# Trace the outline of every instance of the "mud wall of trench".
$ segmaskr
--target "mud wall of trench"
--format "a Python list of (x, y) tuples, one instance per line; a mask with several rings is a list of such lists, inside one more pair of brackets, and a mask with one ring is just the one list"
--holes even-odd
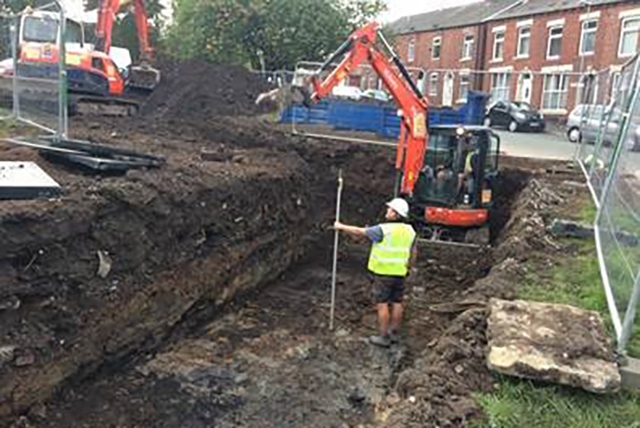
[[(126, 179), (103, 179), (76, 197), (55, 201), (23, 202), (3, 206), (0, 227), (0, 271), (0, 335), (3, 339), (0, 360), (0, 416), (5, 418), (49, 397), (56, 387), (72, 376), (92, 373), (100, 364), (128, 353), (156, 346), (194, 305), (221, 305), (238, 293), (277, 276), (297, 258), (307, 243), (299, 237), (306, 235), (313, 223), (312, 201), (306, 163), (294, 154), (271, 154), (267, 160), (228, 162), (210, 162), (189, 172), (175, 170), (170, 164), (164, 172), (147, 171), (129, 174)], [(104, 279), (97, 275), (99, 265), (98, 250), (107, 256), (110, 266), (108, 275)]]

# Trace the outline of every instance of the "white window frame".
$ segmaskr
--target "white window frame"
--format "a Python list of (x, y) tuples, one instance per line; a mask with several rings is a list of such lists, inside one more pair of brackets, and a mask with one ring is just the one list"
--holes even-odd
[(470, 60), (472, 59), (473, 51), (473, 47), (475, 40), (475, 39), (474, 35), (470, 34), (466, 34), (464, 35), (463, 44), (462, 55), (460, 61), (465, 61)]
[[(589, 19), (581, 21), (581, 32), (579, 50), (579, 56), (590, 56), (595, 54), (595, 44), (596, 40), (595, 40), (597, 32), (598, 24), (598, 19)], [(593, 34), (594, 40), (593, 51), (584, 52), (584, 39), (587, 34)], [(585, 29), (586, 26), (591, 23), (595, 23), (595, 28), (591, 29)]]
[[(532, 27), (529, 25), (525, 26), (518, 27), (518, 36), (516, 58), (522, 59), (529, 58), (531, 46), (531, 31)], [(529, 39), (528, 51), (524, 55), (521, 51), (521, 43), (524, 38), (527, 38)], [(524, 37), (522, 33), (524, 30), (528, 30), (528, 34)]]
[[(569, 87), (570, 74), (559, 72), (561, 73), (551, 73), (543, 75), (543, 82), (540, 107), (543, 112), (555, 114), (565, 114), (567, 111)], [(564, 105), (551, 106), (552, 108), (545, 106), (545, 95), (549, 93), (557, 93), (559, 97), (559, 101), (563, 99), (563, 93), (565, 101)], [(556, 76), (560, 76), (560, 85), (562, 89), (559, 90), (555, 89), (549, 91), (545, 89), (546, 87), (547, 79), (551, 79)]]
[[(497, 72), (491, 73), (491, 80), (490, 82), (491, 86), (490, 90), (492, 102), (501, 101), (510, 101), (511, 72), (506, 71), (504, 72)], [(505, 95), (500, 97), (496, 97), (497, 93), (499, 95)], [(496, 85), (497, 82), (500, 85)]]
[(439, 74), (436, 72), (434, 72), (430, 74), (429, 79), (429, 96), (437, 96), (438, 94)]
[[(470, 75), (468, 74), (460, 74), (460, 80), (458, 90), (458, 98), (457, 103), (462, 103), (466, 102), (467, 98), (467, 95), (470, 87), (471, 81)], [(465, 94), (463, 96), (462, 89), (464, 85), (466, 88)], [(463, 85), (463, 80), (466, 80), (466, 84)]]
[[(493, 41), (492, 62), (496, 62), (503, 61), (504, 57), (505, 45), (505, 31), (496, 31), (493, 36)], [(499, 57), (496, 56), (497, 52), (497, 47), (499, 43), (502, 45), (501, 52), (501, 56)], [(500, 36), (500, 40), (498, 40), (499, 38)]]
[[(636, 52), (624, 53), (622, 52), (624, 32), (632, 32), (629, 30), (625, 31), (624, 27), (629, 21), (640, 20), (640, 15), (635, 15), (633, 16), (629, 16), (622, 18), (620, 26), (619, 44), (618, 55), (620, 57), (628, 57), (633, 56)], [(638, 43), (636, 40), (636, 50), (639, 48)], [(635, 31), (640, 32), (640, 29)]]
[[(548, 32), (547, 47), (546, 58), (551, 60), (560, 58), (562, 53), (562, 39), (564, 35), (564, 29), (562, 25), (558, 25), (548, 27)], [(556, 55), (550, 55), (551, 51), (552, 41), (556, 39), (560, 39), (560, 52)], [(552, 35), (552, 32), (558, 29), (562, 30), (560, 35)]]
[(408, 43), (407, 52), (407, 61), (410, 62), (414, 62), (415, 58), (415, 40), (412, 36), (410, 39)]
[[(432, 41), (432, 59), (435, 60), (439, 60), (441, 56), (442, 36), (437, 36), (439, 37), (434, 37)], [(436, 50), (436, 45), (438, 48), (438, 55), (436, 58), (435, 54)]]

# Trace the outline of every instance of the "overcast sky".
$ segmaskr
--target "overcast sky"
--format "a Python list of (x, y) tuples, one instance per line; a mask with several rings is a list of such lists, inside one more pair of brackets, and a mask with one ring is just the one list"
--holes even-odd
[(475, 2), (480, 0), (396, 0), (386, 0), (388, 7), (388, 11), (381, 16), (380, 20), (384, 22), (389, 22), (394, 20), (403, 16), (412, 15), (424, 12), (466, 4)]
[[(379, 19), (383, 22), (389, 22), (404, 16), (416, 14), (429, 11), (471, 3), (480, 0), (386, 0), (388, 7), (388, 11), (383, 14)], [(67, 10), (74, 11), (78, 11), (82, 9), (82, 0), (63, 0), (67, 7)], [(163, 3), (170, 4), (170, 0), (162, 0)]]

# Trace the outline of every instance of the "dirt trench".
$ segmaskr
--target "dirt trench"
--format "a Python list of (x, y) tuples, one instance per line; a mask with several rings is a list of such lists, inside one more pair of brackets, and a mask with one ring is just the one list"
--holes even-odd
[[(151, 114), (131, 119), (75, 118), (73, 136), (164, 156), (168, 163), (161, 169), (95, 177), (39, 158), (33, 151), (0, 144), (2, 159), (37, 160), (66, 190), (62, 200), (3, 203), (0, 207), (0, 267), (5, 274), (0, 278), (0, 427), (237, 427), (460, 426), (481, 413), (469, 394), (490, 387), (492, 380), (484, 364), (484, 309), (444, 313), (430, 311), (430, 305), (472, 297), (507, 296), (513, 292), (508, 280), (511, 271), (502, 264), (511, 255), (528, 253), (530, 227), (520, 221), (536, 209), (517, 199), (532, 174), (549, 164), (506, 161), (491, 226), (495, 247), (493, 251), (425, 247), (419, 262), (419, 273), (409, 280), (407, 320), (400, 344), (387, 351), (371, 347), (365, 340), (376, 329), (365, 271), (366, 245), (344, 241), (340, 254), (336, 331), (327, 331), (332, 232), (326, 230), (333, 217), (337, 172), (342, 168), (345, 178), (343, 217), (346, 221), (368, 225), (381, 220), (382, 203), (392, 192), (393, 150), (291, 137), (257, 117), (211, 116), (210, 110), (183, 115), (181, 100), (160, 101)], [(230, 109), (216, 108), (214, 114), (238, 113), (260, 85), (231, 85), (242, 97), (213, 89), (204, 95), (210, 102), (224, 104), (228, 99), (241, 100)], [(98, 276), (99, 252), (111, 261), (107, 277)], [(180, 96), (189, 100), (198, 95), (197, 84)], [(520, 206), (515, 224), (511, 214), (512, 204)]]
[[(336, 332), (327, 331), (332, 234), (325, 229), (333, 214), (336, 170), (341, 166), (345, 172), (344, 219), (358, 223), (374, 223), (383, 211), (380, 204), (390, 192), (391, 161), (385, 151), (316, 141), (296, 142), (295, 153), (270, 154), (274, 163), (286, 162), (294, 170), (282, 180), (248, 177), (223, 193), (234, 198), (233, 206), (216, 197), (223, 189), (208, 189), (206, 206), (233, 211), (233, 216), (207, 210), (206, 218), (191, 220), (185, 238), (155, 243), (141, 260), (163, 247), (160, 263), (174, 266), (143, 279), (138, 277), (117, 279), (116, 293), (109, 288), (92, 303), (101, 316), (86, 315), (86, 295), (80, 303), (68, 291), (63, 297), (65, 315), (72, 315), (68, 331), (77, 330), (80, 334), (61, 337), (70, 344), (49, 360), (38, 361), (31, 378), (23, 376), (30, 366), (16, 370), (14, 397), (23, 400), (24, 407), (15, 406), (13, 411), (26, 412), (13, 426), (74, 427), (115, 426), (138, 427), (245, 427), (356, 426), (384, 422), (386, 409), (399, 397), (395, 386), (412, 363), (442, 335), (458, 314), (430, 312), (429, 305), (454, 299), (487, 274), (492, 266), (491, 252), (453, 248), (424, 248), (418, 275), (411, 279), (406, 326), (401, 344), (387, 351), (371, 347), (365, 338), (375, 332), (375, 318), (369, 294), (369, 282), (364, 270), (367, 248), (359, 243), (345, 242), (340, 252)], [(509, 217), (509, 207), (529, 174), (509, 169), (504, 176), (505, 189), (495, 213), (494, 234), (496, 241)], [(109, 248), (115, 261), (123, 254), (114, 250), (127, 238), (119, 234), (109, 245), (92, 231), (105, 229), (100, 222), (110, 222), (114, 230), (134, 221), (107, 214), (92, 220), (90, 245)], [(231, 163), (260, 164), (259, 172), (264, 174), (265, 161), (249, 143), (220, 149), (224, 158), (242, 157)], [(273, 220), (246, 210), (268, 202)], [(159, 238), (175, 224), (160, 224), (146, 234)], [(193, 205), (175, 204), (169, 217), (175, 222), (177, 212), (193, 211)], [(185, 245), (184, 239), (193, 246), (174, 262), (173, 250)], [(43, 312), (41, 323), (58, 323), (47, 315), (61, 310), (59, 305)], [(51, 277), (44, 260), (39, 260), (37, 274)], [(87, 258), (86, 277), (94, 276), (96, 262)], [(93, 321), (88, 329), (75, 318), (81, 313)], [(41, 381), (49, 381), (51, 390), (33, 388)], [(482, 336), (482, 323), (474, 325), (474, 334)], [(65, 369), (64, 377), (42, 377)], [(76, 245), (67, 246), (83, 251), (90, 244)], [(147, 211), (127, 205), (122, 211)], [(119, 233), (134, 234), (134, 229), (126, 228)], [(201, 195), (192, 201), (196, 206), (203, 201)], [(120, 267), (128, 273), (136, 264)], [(158, 220), (152, 214), (146, 227)], [(484, 371), (480, 383), (489, 384)], [(283, 200), (287, 201), (281, 209), (274, 208)], [(47, 394), (57, 390), (51, 401)], [(23, 396), (15, 394), (22, 386)]]

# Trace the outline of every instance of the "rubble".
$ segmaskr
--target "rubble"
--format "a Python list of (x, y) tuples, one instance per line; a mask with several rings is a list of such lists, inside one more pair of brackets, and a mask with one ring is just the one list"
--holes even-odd
[(487, 363), (492, 370), (515, 376), (558, 383), (598, 393), (612, 393), (619, 390), (621, 381), (611, 344), (599, 314), (594, 311), (587, 311), (566, 305), (523, 301), (521, 300), (509, 301), (498, 299), (491, 299), (488, 323), (488, 333), (489, 347)]

